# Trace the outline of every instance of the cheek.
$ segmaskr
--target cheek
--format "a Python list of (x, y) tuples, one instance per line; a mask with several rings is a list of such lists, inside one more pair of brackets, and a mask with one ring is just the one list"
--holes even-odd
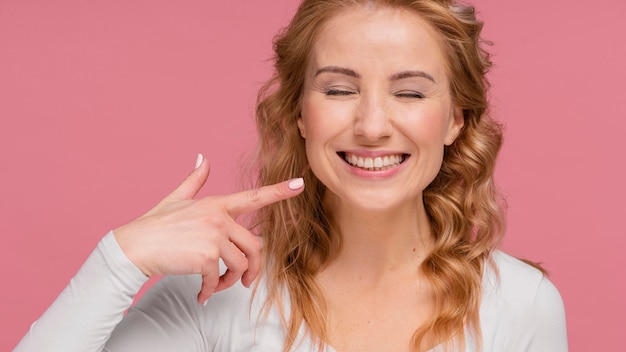
[(302, 103), (301, 116), (301, 127), (303, 128), (308, 145), (309, 143), (314, 144), (321, 141), (330, 139), (342, 130), (346, 128), (346, 124), (349, 120), (350, 115), (350, 111), (347, 111), (346, 107), (339, 104), (333, 104), (328, 102), (324, 102), (319, 99), (304, 97)]
[(448, 128), (448, 118), (445, 111), (423, 111), (419, 113), (412, 113), (409, 118), (405, 119), (403, 123), (399, 123), (403, 131), (415, 144), (421, 148), (434, 148), (443, 150)]
[(324, 142), (324, 127), (327, 123), (324, 119), (325, 113), (318, 103), (317, 105), (309, 99), (304, 98), (302, 102), (301, 117), (299, 121), (299, 126), (300, 126), (305, 139), (306, 154), (310, 164), (317, 164), (316, 160), (319, 158), (318, 153), (321, 149)]
[(314, 127), (320, 124), (319, 123), (317, 116), (321, 115), (320, 114), (318, 106), (305, 96), (302, 100), (301, 107), (301, 116), (298, 122), (302, 132), (306, 135), (303, 136), (307, 139), (307, 146), (309, 143), (308, 139), (315, 135)]

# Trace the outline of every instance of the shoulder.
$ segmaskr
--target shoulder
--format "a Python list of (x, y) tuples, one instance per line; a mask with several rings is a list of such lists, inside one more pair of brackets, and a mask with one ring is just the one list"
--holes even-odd
[(531, 302), (541, 286), (546, 284), (551, 285), (543, 273), (539, 270), (524, 262), (501, 251), (495, 251), (491, 256), (492, 263), (487, 263), (485, 268), (484, 279), (484, 290), (487, 297), (492, 296), (507, 299), (512, 299), (518, 302)]
[(488, 346), (490, 341), (495, 343), (514, 346), (525, 347), (520, 350), (537, 351), (541, 350), (531, 346), (542, 346), (543, 350), (558, 351), (568, 350), (565, 329), (565, 313), (562, 299), (559, 292), (552, 282), (539, 270), (501, 251), (497, 251), (492, 254), (493, 267), (487, 263), (483, 280), (483, 298), (481, 306), (481, 327)]
[(494, 266), (486, 265), (483, 283), (483, 300), (487, 303), (491, 300), (497, 301), (501, 305), (505, 305), (514, 311), (518, 309), (520, 314), (526, 314), (529, 308), (544, 305), (554, 305), (558, 304), (562, 305), (562, 300), (558, 290), (541, 271), (520, 260), (500, 251), (495, 251), (491, 256)]

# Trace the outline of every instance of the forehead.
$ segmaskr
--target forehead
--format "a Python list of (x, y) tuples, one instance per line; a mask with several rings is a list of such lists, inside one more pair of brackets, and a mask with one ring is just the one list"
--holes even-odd
[(349, 67), (354, 69), (365, 68), (369, 70), (376, 69), (387, 71), (414, 69), (428, 70), (433, 75), (444, 79), (446, 75), (444, 56), (440, 46), (441, 37), (433, 26), (416, 13), (406, 9), (376, 6), (370, 7), (355, 5), (339, 12), (325, 22), (320, 29), (313, 43), (310, 62), (312, 66), (336, 65)]

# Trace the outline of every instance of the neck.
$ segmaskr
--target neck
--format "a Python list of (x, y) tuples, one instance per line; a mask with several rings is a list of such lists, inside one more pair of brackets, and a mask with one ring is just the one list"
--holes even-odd
[(339, 264), (345, 270), (358, 271), (374, 278), (390, 271), (396, 271), (405, 268), (413, 272), (421, 263), (432, 247), (432, 240), (430, 226), (421, 198), (414, 201), (403, 204), (392, 209), (379, 210), (359, 209), (341, 203), (334, 199), (326, 199), (327, 211), (333, 215), (333, 219), (339, 232), (336, 236), (341, 236), (341, 247), (332, 263)]

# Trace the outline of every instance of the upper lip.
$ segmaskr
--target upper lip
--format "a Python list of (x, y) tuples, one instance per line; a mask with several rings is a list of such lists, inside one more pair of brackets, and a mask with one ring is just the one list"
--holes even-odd
[(376, 150), (344, 150), (337, 153), (341, 155), (349, 154), (354, 155), (358, 157), (367, 157), (371, 158), (388, 156), (395, 155), (410, 155), (407, 153), (398, 151)]

